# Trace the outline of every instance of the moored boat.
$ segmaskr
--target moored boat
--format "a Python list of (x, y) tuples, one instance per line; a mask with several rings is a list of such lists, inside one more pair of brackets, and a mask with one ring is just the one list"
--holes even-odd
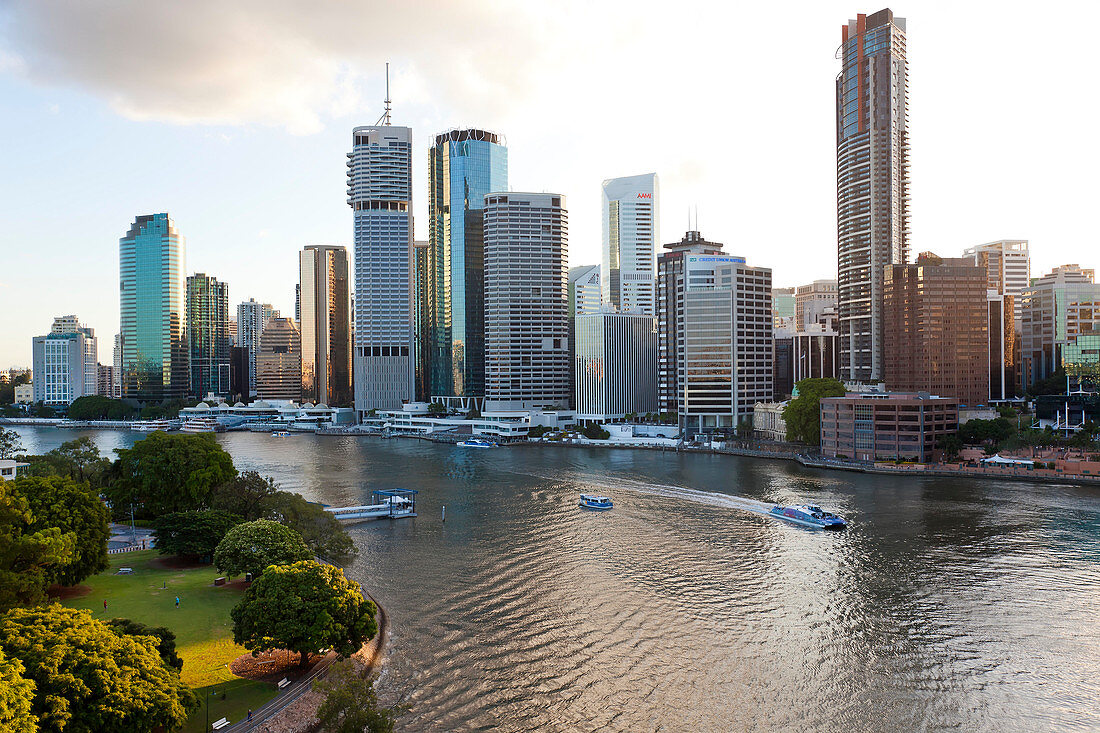
[(215, 417), (196, 417), (185, 420), (180, 428), (181, 432), (188, 433), (220, 432), (224, 431), (224, 425), (223, 427)]
[(277, 430), (270, 433), (274, 437), (290, 437), (290, 432), (283, 430)]
[(581, 494), (579, 506), (582, 508), (598, 510), (609, 510), (613, 508), (613, 502), (609, 497), (584, 494)]
[(787, 521), (805, 526), (824, 529), (842, 529), (846, 527), (846, 521), (841, 517), (826, 511), (815, 505), (792, 505), (788, 506), (776, 505), (770, 510), (770, 514)]
[(478, 448), (493, 448), (498, 447), (496, 443), (488, 440), (477, 438), (470, 438), (462, 441), (456, 444), (461, 447)]
[(130, 424), (130, 429), (135, 431), (142, 432), (169, 431), (172, 427), (170, 421), (162, 419), (156, 420), (147, 420), (134, 422)]

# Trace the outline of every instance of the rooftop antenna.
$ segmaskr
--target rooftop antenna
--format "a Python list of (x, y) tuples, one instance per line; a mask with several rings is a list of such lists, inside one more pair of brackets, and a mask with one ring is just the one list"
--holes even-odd
[(386, 97), (384, 101), (384, 112), (383, 114), (376, 123), (376, 125), (391, 125), (391, 104), (389, 88), (389, 64), (387, 61), (386, 66)]

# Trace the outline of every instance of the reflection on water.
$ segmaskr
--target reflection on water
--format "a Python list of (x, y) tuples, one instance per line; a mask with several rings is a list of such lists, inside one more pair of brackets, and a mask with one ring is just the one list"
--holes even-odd
[[(400, 727), (405, 730), (824, 730), (1100, 730), (1100, 492), (1094, 488), (833, 474), (780, 463), (719, 456), (531, 446), (479, 452), (412, 441), (304, 436), (285, 438), (236, 433), (218, 437), (241, 469), (257, 469), (307, 497), (335, 505), (360, 504), (374, 488), (399, 486), (420, 489), (418, 519), (358, 524), (352, 531), (362, 555), (348, 573), (365, 585), (392, 615), (392, 636), (380, 689), (411, 706)], [(811, 501), (844, 515), (852, 525), (841, 534), (807, 530), (742, 510), (743, 501)], [(47, 450), (75, 435), (68, 431), (19, 429), (29, 451)], [(607, 513), (582, 512), (575, 505), (581, 491), (613, 495), (617, 508)], [(105, 449), (129, 445), (135, 433), (89, 433)]]

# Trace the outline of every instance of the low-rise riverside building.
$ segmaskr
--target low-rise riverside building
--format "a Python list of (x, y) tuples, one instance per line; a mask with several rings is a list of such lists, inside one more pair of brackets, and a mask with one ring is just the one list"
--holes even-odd
[(246, 405), (240, 402), (233, 404), (225, 402), (201, 402), (196, 406), (181, 409), (179, 414), (182, 421), (197, 418), (215, 418), (224, 427), (248, 427), (262, 430), (288, 427), (298, 429), (311, 429), (350, 425), (355, 425), (355, 411), (351, 408), (339, 408), (321, 404), (316, 405), (309, 403), (300, 404), (291, 400), (261, 399)]
[(927, 462), (933, 460), (938, 442), (944, 436), (957, 433), (959, 424), (959, 401), (954, 398), (941, 397), (919, 393), (849, 393), (843, 397), (822, 398), (820, 406), (821, 426), (821, 451), (825, 456), (866, 461), (903, 459)]
[(762, 403), (755, 403), (753, 413), (753, 430), (756, 437), (774, 441), (786, 441), (787, 427), (782, 413), (788, 404), (787, 400), (782, 402)]
[(9, 459), (0, 459), (0, 480), (13, 480), (16, 478), (27, 474), (30, 464), (19, 462)]
[(452, 432), (488, 436), (504, 442), (526, 439), (530, 428), (540, 426), (558, 429), (575, 423), (574, 414), (572, 410), (552, 411), (487, 411), (475, 417), (462, 415), (436, 414), (431, 412), (429, 403), (414, 402), (403, 405), (401, 410), (384, 410), (364, 419), (363, 425), (396, 434), (417, 435)]

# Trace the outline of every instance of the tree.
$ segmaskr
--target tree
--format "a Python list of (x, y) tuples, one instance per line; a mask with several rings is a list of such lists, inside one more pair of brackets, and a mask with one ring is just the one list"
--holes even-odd
[(272, 479), (265, 477), (254, 471), (247, 471), (240, 474), (230, 481), (217, 487), (210, 498), (210, 507), (237, 515), (248, 521), (265, 518), (272, 509), (273, 500), (279, 489)]
[(583, 428), (581, 432), (587, 438), (595, 440), (605, 440), (610, 437), (610, 433), (599, 425), (595, 423), (590, 423)]
[(443, 415), (447, 414), (447, 409), (445, 405), (441, 402), (431, 402), (428, 408), (428, 413), (432, 415)]
[(120, 400), (111, 399), (101, 395), (88, 395), (76, 399), (68, 407), (68, 417), (73, 420), (83, 421), (90, 420), (123, 420), (133, 417), (136, 411), (131, 407)]
[(345, 565), (357, 556), (358, 551), (347, 532), (335, 517), (320, 505), (308, 501), (298, 494), (279, 490), (270, 500), (270, 509), (266, 517), (294, 529), (300, 534), (314, 555), (336, 564)]
[(392, 708), (384, 708), (379, 705), (370, 672), (366, 669), (357, 670), (352, 660), (340, 660), (331, 666), (324, 680), (314, 681), (313, 689), (325, 695), (316, 715), (320, 731), (327, 733), (389, 733), (393, 730), (397, 711)]
[(14, 431), (0, 427), (0, 459), (12, 459), (23, 450), (21, 440), (19, 434)]
[(812, 446), (820, 446), (820, 399), (827, 397), (840, 397), (846, 394), (844, 386), (839, 380), (828, 378), (811, 378), (800, 380), (796, 385), (798, 397), (790, 401), (784, 409), (783, 415), (787, 428), (787, 441), (799, 441)]
[(19, 660), (14, 658), (7, 658), (2, 650), (0, 650), (0, 729), (12, 733), (34, 733), (38, 730), (37, 719), (32, 710), (35, 688), (34, 682), (24, 677), (25, 668)]
[(145, 518), (173, 512), (204, 508), (216, 487), (234, 478), (237, 474), (230, 456), (215, 440), (213, 434), (189, 434), (171, 435), (161, 432), (154, 432), (131, 448), (118, 450), (117, 477), (105, 491), (117, 515), (124, 514), (132, 503)]
[(196, 510), (184, 512), (175, 512), (159, 516), (154, 521), (154, 535), (156, 539), (156, 548), (160, 554), (199, 557), (212, 556), (227, 532), (244, 520), (240, 516), (223, 511), (213, 510)]
[(43, 599), (55, 567), (71, 562), (75, 551), (76, 539), (72, 533), (65, 533), (55, 527), (33, 531), (34, 519), (26, 499), (9, 486), (12, 482), (0, 481), (0, 612), (20, 604), (37, 603)]
[(50, 406), (46, 405), (39, 401), (30, 407), (30, 412), (32, 416), (40, 418), (52, 418), (56, 417), (56, 411)]
[(94, 486), (99, 484), (101, 478), (110, 468), (110, 461), (101, 456), (99, 449), (89, 437), (82, 437), (75, 440), (66, 442), (54, 450), (50, 451), (48, 455), (56, 459), (56, 463), (66, 474), (70, 478), (83, 482), (87, 481)]
[(150, 636), (156, 640), (156, 648), (165, 665), (178, 671), (183, 669), (183, 660), (178, 654), (176, 648), (176, 638), (174, 633), (166, 627), (153, 627), (127, 618), (114, 618), (107, 622), (112, 631), (120, 635), (137, 636)]
[(330, 647), (343, 656), (350, 656), (377, 633), (376, 605), (363, 597), (359, 584), (346, 578), (341, 569), (306, 559), (290, 565), (272, 567), (253, 583), (242, 600), (231, 612), (235, 642), (254, 652), (284, 648), (301, 654), (301, 667), (308, 667), (308, 655)]
[(31, 383), (31, 376), (27, 371), (16, 375), (10, 382), (0, 379), (0, 404), (7, 405), (13, 404), (15, 399), (14, 394), (14, 390), (15, 386)]
[(950, 458), (957, 458), (963, 447), (963, 443), (957, 434), (951, 433), (940, 436), (937, 442), (937, 447), (943, 451), (945, 457)]
[(249, 573), (259, 577), (270, 565), (285, 565), (312, 558), (312, 554), (299, 532), (280, 523), (268, 520), (257, 520), (235, 526), (226, 533), (214, 552), (214, 565), (221, 571), (231, 576)]
[(37, 685), (32, 709), (44, 731), (151, 731), (159, 725), (172, 730), (183, 726), (189, 710), (197, 708), (197, 697), (180, 679), (178, 671), (167, 666), (159, 655), (155, 637), (120, 635), (93, 617), (90, 611), (70, 609), (55, 604), (45, 607), (12, 610), (0, 618), (0, 646), (6, 654), (19, 658), (26, 667), (25, 675)]
[(62, 476), (48, 477), (22, 477), (13, 482), (13, 490), (25, 498), (33, 518), (30, 529), (36, 531), (57, 528), (63, 533), (74, 535), (73, 553), (67, 562), (53, 566), (48, 573), (48, 580), (70, 587), (108, 567), (107, 545), (110, 534), (107, 508), (88, 485)]

